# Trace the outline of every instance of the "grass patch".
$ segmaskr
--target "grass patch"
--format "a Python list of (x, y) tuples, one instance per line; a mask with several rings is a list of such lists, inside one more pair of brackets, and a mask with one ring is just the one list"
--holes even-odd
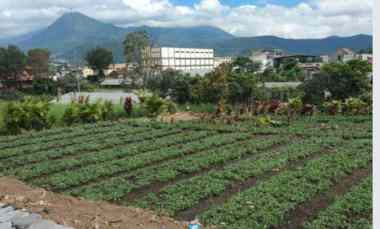
[(49, 116), (53, 117), (58, 123), (56, 124), (61, 124), (62, 122), (63, 115), (65, 111), (65, 109), (69, 106), (66, 104), (61, 104), (55, 103), (50, 105)]
[(5, 115), (5, 111), (7, 103), (8, 102), (2, 101), (0, 99), (0, 132), (3, 132), (4, 130), (4, 125), (5, 125), (4, 121)]

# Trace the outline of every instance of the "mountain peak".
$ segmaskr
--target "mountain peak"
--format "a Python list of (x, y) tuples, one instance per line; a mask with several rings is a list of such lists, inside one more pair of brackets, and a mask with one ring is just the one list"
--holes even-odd
[(59, 36), (66, 36), (68, 35), (73, 37), (80, 36), (92, 36), (95, 34), (100, 33), (104, 36), (108, 35), (111, 36), (108, 32), (118, 32), (120, 29), (114, 26), (97, 20), (79, 12), (69, 12), (64, 14), (45, 30), (49, 32), (53, 35), (58, 35), (55, 37), (59, 38)]
[(73, 11), (71, 12), (67, 12), (63, 14), (60, 18), (61, 19), (70, 19), (74, 18), (74, 19), (91, 18), (86, 15), (80, 12)]
[(103, 24), (103, 23), (87, 16), (88, 15), (83, 14), (79, 12), (68, 12), (66, 13), (65, 13), (52, 24), (53, 25), (58, 24), (63, 25), (61, 24), (67, 25), (71, 24), (72, 25), (76, 23), (81, 23), (81, 24), (85, 23), (89, 23), (93, 24), (96, 23)]

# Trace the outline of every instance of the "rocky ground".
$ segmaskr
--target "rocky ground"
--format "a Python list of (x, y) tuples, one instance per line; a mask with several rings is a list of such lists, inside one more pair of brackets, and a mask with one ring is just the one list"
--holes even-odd
[(30, 213), (25, 209), (16, 209), (12, 206), (6, 204), (0, 203), (0, 229), (74, 229), (66, 226), (59, 225), (52, 221), (43, 219), (40, 214)]
[(43, 189), (35, 188), (30, 187), (19, 181), (11, 178), (2, 177), (0, 180), (0, 203), (4, 203), (0, 209), (0, 229), (69, 229), (73, 228), (78, 229), (183, 229), (187, 228), (187, 223), (183, 222), (178, 222), (168, 217), (163, 217), (157, 216), (151, 212), (145, 210), (125, 207), (111, 204), (106, 202), (94, 202), (62, 195), (49, 192)]

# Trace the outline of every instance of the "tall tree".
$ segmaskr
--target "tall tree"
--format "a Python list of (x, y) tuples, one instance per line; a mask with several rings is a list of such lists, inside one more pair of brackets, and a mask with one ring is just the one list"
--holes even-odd
[(335, 63), (327, 64), (323, 66), (320, 73), (315, 75), (312, 79), (305, 81), (303, 85), (305, 93), (304, 101), (316, 104), (322, 103), (324, 99), (324, 91), (331, 92), (331, 99), (343, 100), (349, 97), (357, 97), (371, 90), (370, 81), (368, 74), (371, 70), (371, 66), (368, 62), (359, 60), (352, 60), (345, 63)]
[(8, 50), (6, 48), (0, 47), (0, 81), (3, 82), (6, 80), (8, 75), (7, 70), (8, 60), (7, 56), (8, 54)]
[(50, 54), (49, 50), (45, 49), (32, 49), (28, 51), (27, 62), (27, 63), (30, 68), (32, 75), (37, 79), (47, 79), (49, 74), (49, 64)]
[(228, 95), (229, 94), (228, 89), (229, 91), (228, 84), (228, 78), (231, 72), (231, 65), (229, 64), (224, 63), (217, 67), (213, 72), (209, 73), (205, 76), (206, 83), (206, 87), (204, 89), (204, 96), (210, 100), (208, 101), (217, 102), (221, 100), (221, 99), (225, 99)]
[(86, 56), (86, 60), (88, 64), (93, 70), (97, 72), (97, 73), (95, 81), (99, 81), (100, 79), (104, 77), (104, 69), (106, 69), (113, 61), (113, 55), (112, 51), (109, 50), (104, 48), (96, 48), (94, 49), (89, 51)]
[(19, 87), (20, 85), (20, 80), (22, 72), (25, 70), (26, 60), (26, 55), (16, 46), (11, 45), (6, 48), (0, 48), (0, 79), (4, 85), (8, 86), (12, 86)]
[(352, 96), (353, 97), (357, 96), (369, 90), (370, 88), (370, 80), (368, 76), (371, 70), (371, 66), (368, 62), (359, 60), (351, 60), (344, 64), (331, 64), (325, 65), (322, 69), (322, 74), (325, 76), (328, 90), (332, 93), (332, 98), (337, 99), (344, 99)]
[(148, 62), (149, 60), (150, 50), (152, 46), (148, 33), (145, 31), (138, 31), (136, 32), (128, 33), (123, 43), (124, 45), (124, 53), (126, 61), (126, 69), (127, 73), (129, 64), (133, 63), (137, 65), (134, 72), (131, 77), (134, 84), (136, 78), (144, 74), (144, 67), (150, 64)]
[(305, 78), (303, 70), (299, 67), (299, 63), (297, 59), (293, 58), (287, 58), (281, 63), (278, 73), (287, 81), (291, 81), (302, 80)]
[(250, 59), (247, 57), (238, 57), (232, 64), (233, 68), (236, 73), (254, 73), (260, 70), (261, 66), (261, 63), (259, 62), (254, 62)]
[(254, 92), (256, 91), (257, 87), (257, 80), (259, 78), (250, 74), (244, 74), (238, 73), (240, 74), (233, 74), (229, 75), (228, 80), (228, 97), (230, 102), (236, 104), (240, 103), (241, 104), (246, 103), (244, 104), (249, 104), (253, 98), (254, 96)]

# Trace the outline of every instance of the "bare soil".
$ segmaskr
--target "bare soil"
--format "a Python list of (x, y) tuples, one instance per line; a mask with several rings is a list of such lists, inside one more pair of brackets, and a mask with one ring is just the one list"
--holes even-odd
[(177, 112), (177, 113), (169, 115), (162, 117), (162, 121), (172, 123), (180, 121), (188, 121), (197, 120), (201, 119), (202, 114), (201, 113), (185, 112)]
[(29, 187), (23, 183), (13, 178), (0, 177), (0, 202), (13, 205), (17, 208), (24, 209), (36, 213), (41, 214), (44, 218), (52, 220), (59, 224), (70, 226), (79, 229), (154, 229), (173, 229), (186, 228), (186, 223), (176, 221), (168, 217), (160, 217), (155, 215), (150, 211), (114, 205), (106, 202), (93, 202), (49, 192), (43, 189)]

